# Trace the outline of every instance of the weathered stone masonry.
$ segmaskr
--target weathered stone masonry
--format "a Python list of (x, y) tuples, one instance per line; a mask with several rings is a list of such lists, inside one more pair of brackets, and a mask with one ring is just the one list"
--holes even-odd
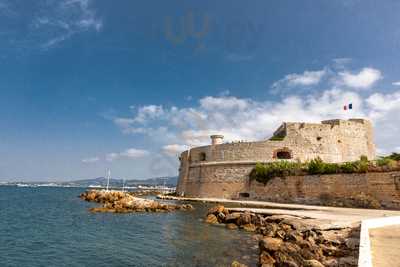
[(318, 157), (327, 162), (344, 162), (358, 160), (363, 154), (370, 159), (375, 159), (375, 147), (373, 141), (373, 130), (370, 122), (362, 119), (352, 119), (348, 120), (332, 120), (319, 123), (283, 123), (274, 134), (272, 139), (257, 142), (221, 143), (222, 136), (212, 136), (213, 144), (208, 146), (194, 148), (181, 154), (181, 162), (177, 192), (181, 195), (197, 197), (207, 197), (230, 198), (249, 197), (253, 199), (305, 203), (315, 202), (322, 196), (350, 197), (361, 192), (372, 195), (388, 206), (398, 205), (400, 182), (400, 173), (340, 174), (336, 175), (308, 176), (277, 178), (265, 186), (254, 181), (250, 182), (249, 174), (257, 162), (269, 162), (282, 159), (305, 162)]

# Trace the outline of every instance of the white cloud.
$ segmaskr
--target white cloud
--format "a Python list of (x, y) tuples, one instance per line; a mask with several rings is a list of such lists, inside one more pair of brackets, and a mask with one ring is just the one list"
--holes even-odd
[(396, 81), (398, 82), (393, 82), (392, 85), (396, 86), (400, 86), (400, 81)]
[(164, 153), (171, 156), (175, 156), (184, 151), (189, 149), (189, 146), (185, 145), (175, 144), (169, 144), (171, 145), (167, 145), (162, 148), (163, 153)]
[(91, 157), (93, 158), (88, 158), (82, 159), (82, 162), (85, 163), (94, 163), (99, 161), (101, 159), (98, 157)]
[(387, 94), (375, 93), (369, 96), (366, 100), (367, 103), (371, 110), (381, 113), (385, 111), (400, 109), (400, 92), (395, 92), (391, 94)]
[[(275, 101), (258, 101), (250, 99), (230, 96), (210, 96), (200, 99), (197, 104), (188, 108), (168, 107), (149, 108), (153, 110), (162, 110), (162, 112), (155, 112), (158, 116), (141, 116), (142, 120), (136, 120), (142, 111), (150, 109), (143, 107), (138, 109), (138, 113), (131, 118), (119, 118), (114, 121), (125, 133), (144, 134), (161, 144), (162, 152), (172, 154), (188, 147), (210, 144), (210, 134), (224, 134), (226, 142), (238, 140), (262, 140), (270, 137), (279, 125), (285, 121), (319, 122), (323, 120), (337, 118), (341, 119), (358, 118), (368, 118), (373, 121), (376, 131), (376, 141), (380, 149), (389, 151), (394, 150), (398, 147), (398, 136), (400, 132), (400, 104), (400, 91), (388, 94), (378, 93), (367, 95), (343, 88), (334, 83), (331, 88), (305, 95), (288, 94)], [(343, 105), (347, 103), (353, 103), (353, 110), (343, 110)], [(334, 73), (330, 73), (334, 76), (339, 77)]]
[(248, 101), (245, 99), (239, 99), (235, 97), (226, 96), (222, 95), (221, 97), (213, 97), (209, 96), (201, 99), (200, 102), (201, 107), (205, 109), (206, 110), (231, 110), (235, 109), (242, 110), (248, 107)]
[(309, 86), (318, 84), (326, 73), (326, 70), (320, 70), (318, 71), (306, 71), (301, 74), (289, 74), (287, 75), (282, 79), (276, 82), (272, 85), (272, 88), (275, 88), (285, 86), (293, 87), (294, 86)]
[(134, 119), (135, 122), (143, 123), (144, 122), (150, 119), (150, 120), (153, 119), (157, 118), (163, 115), (164, 113), (163, 107), (162, 106), (152, 105), (147, 105), (149, 106), (144, 106), (139, 108), (137, 115)]
[(355, 74), (347, 71), (339, 73), (340, 81), (342, 84), (348, 87), (358, 89), (365, 89), (369, 88), (374, 85), (377, 81), (383, 78), (381, 71), (378, 70), (373, 68), (363, 68), (360, 72), (356, 73)]
[(150, 152), (146, 150), (139, 149), (133, 148), (129, 148), (124, 151), (116, 153), (115, 152), (107, 154), (106, 156), (106, 160), (110, 162), (114, 161), (118, 159), (125, 158), (141, 158), (150, 155)]
[(322, 82), (323, 78), (329, 74), (329, 69), (325, 68), (326, 69), (315, 71), (305, 71), (301, 74), (297, 74), (295, 73), (286, 75), (284, 78), (273, 83), (270, 89), (270, 93), (284, 95), (288, 93), (292, 93), (294, 87), (298, 92), (303, 91), (311, 91), (311, 89)]
[[(163, 133), (156, 136), (160, 141), (165, 136), (169, 136), (163, 140), (175, 144), (189, 146), (205, 145), (210, 142), (209, 135), (214, 134), (224, 134), (226, 141), (243, 140), (255, 140), (269, 137), (282, 121), (318, 121), (326, 118), (346, 116), (346, 112), (342, 110), (343, 103), (351, 101), (355, 107), (362, 107), (362, 101), (357, 94), (336, 89), (327, 91), (321, 95), (313, 97), (290, 96), (279, 102), (257, 101), (232, 97), (206, 97), (199, 100), (199, 106), (179, 109), (175, 107), (164, 109), (163, 116), (132, 124), (120, 126), (124, 132), (137, 133), (139, 128), (144, 133), (150, 136), (154, 135), (155, 125), (162, 125)], [(353, 115), (364, 115), (360, 112), (353, 111)]]

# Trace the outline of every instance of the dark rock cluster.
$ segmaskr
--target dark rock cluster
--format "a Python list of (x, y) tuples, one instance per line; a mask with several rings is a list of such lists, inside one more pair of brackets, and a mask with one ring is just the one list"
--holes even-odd
[(306, 220), (297, 217), (284, 215), (265, 215), (248, 212), (231, 212), (226, 208), (222, 206), (217, 206), (209, 210), (206, 219), (206, 223), (217, 224), (225, 224), (228, 229), (242, 229), (256, 234), (259, 241), (259, 266), (265, 267), (276, 266), (308, 266), (312, 267), (329, 266), (357, 266), (359, 238), (359, 227), (355, 228), (337, 228), (323, 230), (314, 224), (307, 223)]

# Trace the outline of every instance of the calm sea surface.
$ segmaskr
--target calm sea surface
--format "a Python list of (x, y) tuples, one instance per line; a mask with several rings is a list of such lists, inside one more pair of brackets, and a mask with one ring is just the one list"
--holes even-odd
[(206, 225), (201, 220), (205, 215), (208, 207), (204, 205), (195, 205), (196, 210), (192, 212), (117, 214), (90, 214), (87, 209), (95, 205), (82, 201), (77, 196), (85, 189), (73, 188), (24, 188), (0, 186), (0, 266), (229, 266), (234, 259), (255, 267), (257, 260), (257, 242), (247, 233), (239, 231), (229, 231), (222, 227)]

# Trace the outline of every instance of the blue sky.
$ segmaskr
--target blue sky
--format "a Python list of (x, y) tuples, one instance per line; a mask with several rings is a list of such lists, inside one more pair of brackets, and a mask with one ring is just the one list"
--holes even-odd
[[(327, 1), (237, 1), (149, 1), (62, 0), (52, 1), (0, 0), (0, 152), (0, 180), (65, 180), (103, 176), (105, 168), (111, 168), (114, 176), (131, 179), (177, 174), (177, 153), (188, 147), (207, 143), (209, 133), (223, 133), (228, 140), (253, 140), (268, 137), (283, 120), (317, 121), (328, 118), (368, 117), (376, 127), (376, 140), (380, 154), (399, 150), (400, 120), (397, 115), (400, 110), (400, 63), (399, 59), (400, 37), (400, 3), (396, 1), (347, 0)], [(352, 112), (344, 112), (341, 106), (352, 101), (355, 107)]]

